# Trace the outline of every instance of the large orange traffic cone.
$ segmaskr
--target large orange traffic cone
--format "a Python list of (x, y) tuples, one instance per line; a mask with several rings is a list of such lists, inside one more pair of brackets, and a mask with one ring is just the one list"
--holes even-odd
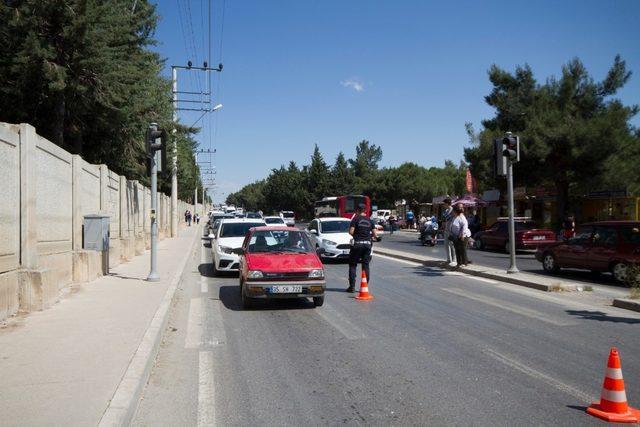
[(362, 268), (361, 277), (361, 281), (360, 286), (359, 293), (355, 298), (359, 300), (373, 300), (373, 297), (370, 293), (369, 295), (367, 277), (365, 272)]
[(600, 403), (594, 403), (587, 409), (587, 413), (610, 422), (625, 423), (636, 423), (640, 422), (640, 410), (628, 406), (619, 355), (616, 348), (612, 347), (609, 355), (601, 397)]

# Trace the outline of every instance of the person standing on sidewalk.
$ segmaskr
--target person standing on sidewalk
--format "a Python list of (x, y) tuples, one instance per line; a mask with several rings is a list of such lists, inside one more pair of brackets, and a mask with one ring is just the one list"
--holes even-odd
[(356, 206), (355, 214), (350, 224), (349, 233), (353, 238), (353, 243), (350, 250), (349, 257), (349, 286), (345, 291), (351, 293), (355, 291), (355, 283), (357, 264), (360, 263), (369, 283), (370, 279), (370, 272), (369, 265), (371, 258), (372, 242), (377, 236), (374, 223), (366, 216), (364, 203)]
[(406, 215), (406, 219), (407, 229), (411, 230), (412, 229), (414, 228), (414, 214), (412, 210), (410, 209), (409, 209)]
[(452, 238), (455, 250), (455, 254), (458, 268), (459, 267), (468, 265), (467, 250), (468, 240), (470, 236), (470, 231), (468, 226), (468, 222), (464, 214), (464, 208), (462, 204), (457, 204), (454, 210), (455, 217), (452, 221), (450, 228), (450, 235)]
[(454, 247), (453, 242), (450, 238), (450, 229), (454, 214), (453, 209), (451, 203), (452, 203), (451, 198), (446, 197), (443, 202), (445, 209), (443, 215), (443, 227), (444, 241), (446, 256), (447, 263), (450, 264), (454, 263), (456, 260)]

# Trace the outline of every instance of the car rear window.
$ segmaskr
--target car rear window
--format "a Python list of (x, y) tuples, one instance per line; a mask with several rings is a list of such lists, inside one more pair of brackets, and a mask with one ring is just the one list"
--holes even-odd
[(537, 227), (536, 226), (535, 222), (515, 222), (515, 229), (516, 231), (527, 230), (535, 229)]
[(220, 238), (233, 237), (244, 237), (250, 228), (257, 227), (265, 225), (264, 223), (260, 222), (251, 223), (247, 222), (240, 223), (223, 223), (221, 227)]
[(623, 242), (627, 244), (631, 244), (640, 246), (640, 226), (621, 226), (620, 229), (620, 234)]
[(264, 219), (267, 224), (284, 224), (284, 221), (280, 218), (266, 218)]

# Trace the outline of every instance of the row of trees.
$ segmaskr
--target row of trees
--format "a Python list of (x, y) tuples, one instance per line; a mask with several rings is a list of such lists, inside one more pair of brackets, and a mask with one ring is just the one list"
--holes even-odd
[[(173, 129), (170, 81), (160, 75), (165, 62), (151, 48), (155, 45), (154, 34), (158, 20), (155, 5), (147, 0), (132, 1), (128, 0), (12, 0), (0, 2), (0, 121), (15, 123), (26, 122), (35, 126), (39, 134), (74, 154), (80, 154), (89, 162), (106, 164), (117, 173), (146, 182), (145, 165), (144, 132), (150, 121), (168, 129)], [(179, 198), (191, 198), (200, 180), (193, 153), (196, 144), (193, 138), (195, 130), (178, 125)], [(160, 190), (170, 191), (170, 180), (165, 178), (159, 181)]]
[(425, 168), (414, 163), (405, 163), (397, 167), (380, 168), (379, 164), (382, 158), (382, 148), (363, 139), (355, 148), (355, 157), (348, 160), (342, 152), (338, 154), (333, 165), (328, 165), (317, 144), (312, 153), (309, 164), (299, 167), (294, 161), (272, 170), (267, 178), (245, 186), (240, 191), (228, 195), (226, 202), (253, 210), (261, 209), (268, 212), (276, 212), (282, 210), (293, 210), (307, 216), (312, 214), (314, 201), (319, 200), (326, 196), (352, 194), (364, 194), (372, 197), (372, 202), (382, 208), (392, 207), (395, 201), (403, 198), (409, 201), (427, 201), (438, 195), (447, 194), (463, 194), (465, 186), (466, 166), (462, 163), (457, 166), (452, 161), (446, 161), (444, 167)]
[(581, 198), (590, 191), (607, 189), (612, 190), (624, 189), (640, 195), (640, 130), (630, 125), (630, 119), (638, 113), (638, 106), (626, 106), (613, 96), (630, 80), (631, 74), (621, 56), (617, 56), (603, 81), (595, 81), (577, 58), (564, 65), (560, 78), (550, 77), (542, 84), (537, 82), (529, 65), (518, 67), (513, 74), (494, 66), (488, 71), (493, 90), (484, 100), (496, 110), (495, 117), (482, 122), (482, 130), (476, 133), (471, 125), (466, 124), (472, 147), (465, 148), (465, 158), (482, 189), (504, 186), (504, 182), (493, 178), (493, 138), (510, 131), (521, 136), (521, 162), (517, 164), (514, 176), (516, 184), (528, 187), (552, 187), (557, 191), (557, 214), (560, 219), (567, 211), (576, 211)]

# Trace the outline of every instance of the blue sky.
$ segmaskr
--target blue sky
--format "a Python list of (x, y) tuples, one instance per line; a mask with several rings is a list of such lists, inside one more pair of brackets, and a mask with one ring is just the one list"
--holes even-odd
[[(383, 148), (382, 166), (393, 166), (409, 160), (426, 166), (442, 165), (445, 159), (461, 161), (467, 140), (463, 123), (470, 121), (479, 129), (481, 120), (494, 114), (483, 99), (491, 90), (486, 71), (493, 63), (511, 71), (519, 64), (529, 63), (539, 81), (560, 73), (561, 66), (575, 56), (581, 59), (597, 81), (603, 78), (618, 52), (635, 75), (619, 95), (626, 104), (640, 104), (640, 2), (635, 0), (551, 1), (375, 1), (212, 0), (212, 63), (224, 62), (224, 73), (214, 76), (215, 103), (224, 103), (224, 108), (203, 121), (204, 131), (198, 138), (202, 148), (216, 148), (217, 202), (243, 185), (266, 176), (270, 170), (292, 160), (306, 165), (316, 142), (330, 164), (340, 150), (352, 157), (356, 143), (364, 138)], [(164, 0), (157, 5), (161, 19), (156, 35), (159, 53), (171, 64), (201, 63), (207, 57), (207, 0)], [(196, 89), (196, 78), (181, 75), (179, 82), (182, 90)], [(191, 124), (199, 115), (180, 113), (180, 121)], [(224, 32), (220, 31), (224, 4)], [(640, 118), (636, 117), (632, 123), (640, 127)]]

